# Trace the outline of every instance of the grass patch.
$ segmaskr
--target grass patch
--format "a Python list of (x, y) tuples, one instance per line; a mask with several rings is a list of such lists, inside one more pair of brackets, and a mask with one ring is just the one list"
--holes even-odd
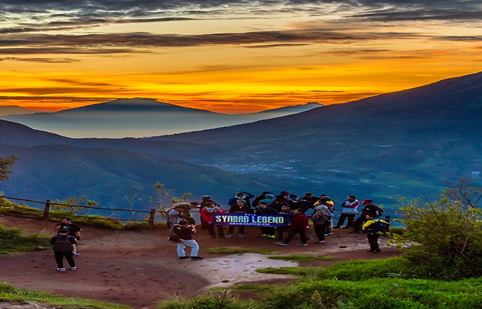
[(275, 274), (288, 275), (307, 276), (311, 274), (317, 270), (317, 268), (315, 267), (269, 267), (265, 268), (262, 268), (256, 269), (257, 272), (262, 273)]
[(50, 237), (36, 234), (26, 234), (20, 230), (16, 229), (10, 229), (3, 227), (5, 226), (0, 225), (0, 254), (7, 254), (17, 252), (25, 252), (34, 250), (38, 246), (48, 247), (49, 245)]
[(123, 305), (106, 303), (92, 300), (77, 298), (65, 297), (51, 294), (44, 292), (15, 288), (9, 285), (0, 282), (0, 301), (25, 303), (28, 302), (36, 302), (63, 308), (73, 308), (104, 309), (127, 309), (131, 307)]
[(335, 257), (327, 256), (312, 255), (306, 254), (292, 254), (288, 255), (282, 255), (270, 256), (267, 258), (271, 259), (280, 260), (284, 260), (298, 262), (302, 262), (323, 261), (332, 261), (336, 259)]
[(234, 296), (228, 291), (215, 291), (217, 292), (212, 292), (192, 298), (187, 299), (185, 298), (175, 298), (171, 300), (163, 302), (157, 307), (160, 309), (227, 309), (233, 309), (237, 308), (248, 309), (255, 309), (260, 308), (258, 304), (254, 301), (250, 300), (243, 300), (239, 298)]
[(273, 253), (273, 251), (268, 249), (245, 248), (237, 247), (213, 247), (208, 249), (208, 253), (211, 254), (235, 254), (252, 253), (265, 254), (269, 254)]
[(358, 281), (336, 280), (317, 280), (309, 279), (291, 284), (281, 291), (277, 290), (264, 301), (265, 308), (355, 308), (373, 309), (412, 308), (475, 308), (479, 308), (482, 303), (481, 289), (482, 285), (481, 279), (469, 279), (457, 281), (446, 281), (411, 279), (385, 278)]

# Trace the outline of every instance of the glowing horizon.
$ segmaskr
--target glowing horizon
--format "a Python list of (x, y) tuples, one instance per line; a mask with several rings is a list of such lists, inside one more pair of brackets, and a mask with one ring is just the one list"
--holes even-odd
[(158, 5), (146, 0), (146, 9), (141, 9), (143, 1), (126, 1), (113, 5), (102, 0), (82, 1), (67, 7), (56, 6), (53, 1), (24, 1), (21, 13), (13, 0), (0, 4), (3, 13), (0, 17), (0, 105), (14, 105), (46, 111), (52, 111), (88, 105), (116, 98), (144, 97), (178, 105), (226, 113), (252, 112), (313, 101), (325, 104), (343, 103), (379, 94), (411, 88), (443, 79), (482, 71), (481, 4), (476, 1), (440, 1), (435, 4), (421, 4), (410, 1), (360, 1), (358, 6), (349, 1), (321, 3), (317, 1), (282, 1), (276, 4), (271, 1), (215, 1), (210, 5), (197, 1), (166, 1)]

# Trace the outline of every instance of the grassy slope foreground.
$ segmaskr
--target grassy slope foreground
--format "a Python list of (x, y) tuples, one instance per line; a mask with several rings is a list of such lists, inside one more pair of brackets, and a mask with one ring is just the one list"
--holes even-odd
[(8, 285), (0, 283), (0, 306), (2, 302), (15, 303), (32, 303), (32, 302), (55, 306), (54, 308), (78, 308), (101, 309), (127, 309), (130, 307), (116, 304), (110, 304), (98, 301), (89, 300), (69, 297), (64, 297), (43, 292), (41, 292), (15, 288)]
[[(161, 304), (160, 308), (172, 309), (203, 308), (257, 308), (261, 309), (290, 308), (363, 308), (371, 309), (418, 308), (482, 308), (482, 278), (475, 278), (451, 281), (447, 281), (412, 278), (408, 275), (403, 273), (403, 261), (397, 257), (392, 259), (340, 263), (325, 269), (315, 267), (305, 268), (301, 267), (260, 270), (264, 272), (295, 274), (300, 275), (300, 279), (290, 284), (238, 285), (230, 291), (211, 292), (196, 298), (187, 300), (177, 299)], [(248, 293), (253, 300), (244, 300), (245, 297), (235, 297), (244, 293)]]

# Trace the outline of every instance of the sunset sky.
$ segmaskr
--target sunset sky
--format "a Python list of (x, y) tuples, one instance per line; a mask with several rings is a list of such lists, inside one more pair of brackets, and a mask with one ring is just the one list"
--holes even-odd
[(417, 1), (411, 0), (274, 1), (174, 0), (81, 0), (77, 1), (41, 0), (0, 0), (0, 105), (18, 105), (41, 110), (57, 110), (100, 102), (110, 98), (148, 97), (175, 104), (229, 113), (254, 111), (314, 101), (326, 104), (339, 103), (387, 92), (413, 87), (445, 78), (482, 71), (482, 2), (466, 0)]

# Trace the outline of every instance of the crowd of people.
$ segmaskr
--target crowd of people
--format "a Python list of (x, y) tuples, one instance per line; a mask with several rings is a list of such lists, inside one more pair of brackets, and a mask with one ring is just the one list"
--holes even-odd
[(290, 218), (288, 226), (272, 227), (263, 226), (259, 228), (261, 237), (275, 240), (277, 245), (286, 246), (290, 243), (294, 236), (298, 235), (302, 246), (308, 246), (309, 230), (311, 220), (317, 244), (323, 244), (328, 236), (333, 234), (333, 229), (351, 229), (355, 233), (366, 232), (370, 248), (369, 252), (376, 253), (380, 252), (378, 241), (380, 234), (388, 230), (390, 218), (382, 219), (383, 209), (374, 204), (373, 200), (366, 199), (361, 202), (353, 195), (349, 195), (340, 205), (341, 213), (335, 225), (335, 217), (336, 203), (331, 197), (325, 194), (318, 196), (308, 193), (300, 198), (283, 190), (278, 196), (268, 192), (263, 192), (257, 196), (246, 192), (238, 192), (228, 202), (228, 207), (224, 208), (211, 197), (207, 195), (203, 196), (200, 202), (184, 203), (177, 204), (168, 211), (167, 223), (171, 233), (170, 240), (177, 243), (178, 258), (186, 258), (185, 251), (186, 246), (191, 247), (191, 257), (198, 260), (199, 245), (194, 239), (194, 235), (197, 231), (195, 220), (191, 216), (190, 211), (193, 207), (199, 209), (201, 229), (205, 230), (214, 238), (228, 238), (233, 237), (244, 238), (246, 226), (240, 225), (231, 225), (227, 228), (214, 222), (215, 215), (232, 214), (284, 215)]
[[(203, 196), (200, 202), (184, 203), (178, 203), (167, 211), (167, 225), (169, 229), (169, 240), (176, 243), (176, 251), (179, 259), (203, 259), (199, 255), (199, 243), (193, 238), (198, 231), (198, 225), (191, 214), (193, 208), (199, 210), (200, 229), (206, 230), (212, 238), (228, 238), (232, 237), (245, 238), (246, 226), (233, 224), (226, 227), (215, 223), (215, 215), (233, 214), (282, 215), (287, 218), (289, 223), (277, 226), (259, 226), (261, 237), (274, 240), (278, 246), (287, 246), (295, 236), (299, 235), (300, 245), (308, 246), (309, 233), (311, 220), (317, 244), (324, 244), (327, 237), (333, 234), (333, 229), (351, 229), (355, 233), (366, 233), (371, 253), (381, 252), (378, 242), (380, 235), (388, 230), (389, 224), (389, 218), (381, 219), (384, 211), (371, 200), (365, 200), (361, 202), (353, 195), (349, 195), (340, 205), (341, 213), (335, 225), (335, 217), (336, 203), (330, 196), (323, 194), (317, 197), (311, 193), (307, 193), (300, 198), (283, 190), (278, 196), (268, 192), (263, 192), (257, 196), (244, 192), (238, 192), (228, 201), (226, 209), (216, 202), (208, 195)], [(81, 229), (68, 218), (62, 218), (56, 226), (56, 235), (51, 240), (58, 272), (65, 272), (64, 259), (68, 261), (70, 271), (76, 271), (75, 257), (79, 255), (77, 245), (81, 237)], [(186, 256), (186, 247), (190, 247), (190, 255)]]

